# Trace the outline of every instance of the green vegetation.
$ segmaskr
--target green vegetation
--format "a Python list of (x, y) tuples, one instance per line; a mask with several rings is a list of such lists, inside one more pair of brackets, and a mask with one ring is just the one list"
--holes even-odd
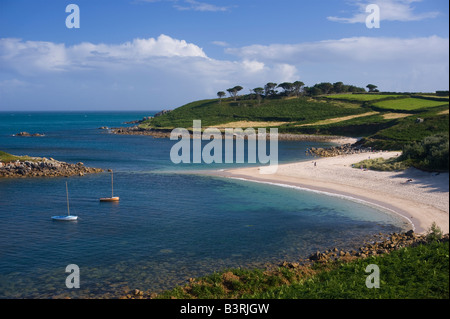
[[(329, 299), (418, 299), (449, 299), (449, 247), (448, 243), (436, 243), (410, 248), (404, 248), (388, 255), (372, 257), (345, 264), (330, 271), (322, 271), (317, 275), (302, 282), (296, 283), (290, 286), (284, 286), (250, 296), (255, 298), (312, 299), (320, 298)], [(365, 269), (370, 264), (375, 264), (380, 268), (380, 289), (368, 289), (365, 285), (366, 276)]]
[[(281, 267), (271, 271), (233, 269), (194, 280), (188, 285), (162, 293), (158, 298), (201, 299), (228, 299), (232, 298), (283, 299), (293, 298), (298, 299), (405, 299), (409, 298), (420, 299), (424, 298), (445, 299), (449, 298), (449, 242), (440, 242), (433, 240), (427, 244), (414, 247), (408, 247), (393, 251), (388, 254), (350, 260), (339, 260), (327, 263), (315, 263), (311, 266), (291, 267)], [(365, 270), (369, 264), (376, 264), (380, 270), (380, 288), (368, 289), (365, 284), (368, 274)], [(440, 230), (434, 229), (433, 234)]]
[[(202, 127), (223, 125), (238, 122), (243, 129), (247, 122), (253, 122), (253, 126), (261, 123), (260, 127), (277, 127), (280, 133), (348, 136), (361, 138), (358, 144), (376, 149), (402, 151), (407, 144), (420, 143), (426, 138), (437, 134), (448, 135), (449, 129), (449, 109), (448, 90), (437, 93), (378, 93), (375, 85), (366, 86), (373, 93), (367, 93), (364, 89), (338, 82), (334, 83), (323, 82), (310, 87), (305, 87), (303, 82), (297, 81), (292, 83), (284, 82), (280, 84), (269, 82), (265, 86), (252, 89), (251, 94), (237, 95), (243, 89), (240, 85), (227, 90), (231, 97), (225, 98), (225, 90), (217, 93), (218, 99), (196, 101), (180, 107), (168, 113), (143, 122), (140, 127), (163, 130), (171, 130), (177, 127), (191, 128), (193, 120), (202, 120)], [(428, 158), (417, 158), (416, 154), (402, 164), (431, 169), (435, 167), (443, 167), (446, 165), (435, 165), (428, 154)], [(385, 164), (384, 168), (390, 166), (395, 169), (400, 166), (393, 163)], [(276, 89), (283, 89), (279, 93)], [(436, 156), (437, 151), (433, 151)]]
[(301, 97), (303, 98), (283, 99), (268, 99), (259, 105), (257, 100), (248, 98), (240, 100), (240, 105), (232, 98), (222, 99), (220, 104), (217, 99), (211, 100), (205, 100), (189, 103), (166, 114), (149, 120), (142, 123), (142, 127), (163, 128), (172, 129), (178, 127), (192, 127), (192, 120), (202, 119), (202, 126), (208, 126), (228, 123), (238, 121), (286, 122), (290, 122), (294, 124), (300, 124), (309, 123), (329, 118), (365, 113), (367, 110), (358, 106), (330, 102), (323, 102)]
[(404, 170), (410, 167), (406, 162), (400, 161), (396, 158), (385, 159), (381, 158), (378, 158), (374, 159), (369, 159), (353, 164), (355, 168), (361, 168), (380, 171), (397, 171)]
[(380, 100), (384, 99), (397, 98), (402, 97), (402, 95), (391, 95), (371, 94), (340, 94), (338, 95), (331, 95), (326, 97), (329, 99), (338, 99), (343, 100), (358, 101), (363, 102)]
[(387, 100), (374, 103), (373, 106), (383, 109), (387, 110), (398, 111), (412, 111), (424, 109), (448, 104), (448, 101), (436, 101), (427, 99), (417, 98), (405, 98), (403, 99)]
[(409, 162), (416, 167), (427, 170), (439, 170), (448, 171), (449, 167), (449, 134), (439, 134), (424, 138), (421, 142), (415, 142), (405, 145), (400, 160)]
[(444, 235), (442, 230), (441, 230), (439, 226), (437, 226), (436, 222), (433, 222), (429, 229), (427, 231), (426, 237), (427, 241), (437, 241), (441, 239), (442, 239), (443, 235)]
[(39, 159), (31, 157), (27, 156), (17, 156), (1, 151), (0, 152), (0, 162), (6, 163), (18, 161), (36, 161)]
[[(360, 143), (366, 146), (370, 146), (379, 149), (402, 150), (405, 145), (414, 142), (420, 142), (426, 137), (438, 134), (448, 134), (449, 130), (449, 121), (448, 106), (443, 106), (411, 116), (393, 120), (384, 127), (380, 125), (380, 129), (375, 133), (366, 136)], [(447, 111), (447, 113), (443, 113), (443, 111)]]

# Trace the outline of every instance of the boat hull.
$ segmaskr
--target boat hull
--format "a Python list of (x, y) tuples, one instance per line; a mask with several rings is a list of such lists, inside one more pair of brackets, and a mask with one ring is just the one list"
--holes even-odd
[(67, 216), (51, 216), (52, 220), (59, 221), (76, 221), (78, 217), (76, 216), (68, 215), (70, 216), (65, 215)]
[(115, 202), (119, 201), (120, 198), (118, 197), (111, 197), (107, 198), (100, 198), (100, 201), (103, 202)]

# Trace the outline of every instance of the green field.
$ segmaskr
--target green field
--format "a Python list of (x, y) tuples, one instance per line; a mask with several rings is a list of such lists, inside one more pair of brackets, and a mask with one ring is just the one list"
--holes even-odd
[(264, 101), (259, 105), (256, 100), (243, 100), (236, 102), (229, 99), (224, 99), (220, 104), (217, 99), (211, 100), (205, 100), (193, 102), (180, 107), (167, 114), (147, 121), (140, 125), (144, 127), (159, 128), (171, 128), (182, 127), (187, 128), (192, 127), (192, 120), (202, 120), (202, 126), (209, 126), (223, 124), (238, 121), (284, 122), (288, 122), (298, 124), (312, 123), (316, 121), (332, 118), (366, 113), (367, 109), (363, 108), (358, 105), (347, 103), (328, 101), (317, 101), (305, 98), (297, 98), (293, 99), (276, 99)]
[(332, 99), (338, 99), (356, 101), (363, 102), (381, 100), (381, 99), (396, 98), (402, 97), (402, 95), (389, 95), (369, 94), (336, 94), (338, 95), (333, 95), (327, 96), (327, 98)]
[(406, 98), (404, 99), (400, 99), (381, 101), (374, 103), (373, 106), (383, 109), (387, 110), (400, 111), (412, 111), (430, 108), (449, 104), (448, 101), (437, 101), (424, 99), (414, 98)]
[[(244, 129), (246, 122), (262, 123), (260, 127), (278, 127), (279, 133), (350, 136), (361, 138), (358, 144), (367, 147), (386, 150), (402, 150), (405, 145), (412, 142), (420, 142), (426, 137), (441, 134), (448, 135), (449, 129), (448, 99), (441, 100), (432, 95), (421, 98), (412, 98), (413, 94), (394, 94), (350, 94), (332, 95), (327, 98), (320, 97), (316, 98), (307, 97), (293, 98), (264, 98), (259, 102), (250, 96), (241, 96), (235, 101), (230, 98), (222, 99), (221, 103), (218, 99), (201, 100), (189, 103), (161, 116), (143, 122), (139, 125), (145, 129), (159, 129), (170, 130), (177, 127), (188, 128), (192, 127), (193, 120), (202, 120), (202, 127), (226, 125), (237, 123)], [(367, 114), (367, 116), (357, 116)]]

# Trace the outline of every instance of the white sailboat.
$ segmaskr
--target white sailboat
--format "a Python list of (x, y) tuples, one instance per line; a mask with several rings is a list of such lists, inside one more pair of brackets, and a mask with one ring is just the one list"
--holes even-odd
[(66, 184), (66, 188), (67, 206), (67, 215), (55, 216), (50, 217), (54, 220), (61, 221), (76, 221), (78, 217), (79, 216), (70, 215), (69, 205), (68, 190), (67, 181)]
[(111, 186), (112, 190), (111, 197), (100, 198), (100, 201), (103, 202), (115, 202), (119, 201), (120, 198), (116, 196), (114, 196), (113, 191), (113, 171), (111, 170), (110, 169), (111, 173)]

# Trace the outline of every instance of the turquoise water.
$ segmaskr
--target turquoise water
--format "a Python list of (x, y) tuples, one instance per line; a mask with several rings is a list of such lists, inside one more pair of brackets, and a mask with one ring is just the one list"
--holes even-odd
[[(98, 198), (110, 195), (110, 176), (108, 172), (80, 177), (62, 178), (0, 179), (0, 298), (111, 297), (130, 289), (158, 291), (184, 283), (191, 277), (199, 276), (230, 267), (260, 267), (266, 264), (305, 257), (316, 251), (336, 246), (352, 248), (377, 233), (399, 231), (406, 226), (404, 222), (378, 209), (347, 200), (314, 193), (256, 183), (190, 174), (186, 174), (185, 170), (216, 169), (233, 166), (222, 164), (175, 165), (171, 162), (169, 154), (174, 141), (143, 136), (112, 135), (98, 126), (123, 126), (123, 122), (143, 118), (151, 113), (0, 113), (0, 149), (16, 155), (45, 156), (72, 163), (81, 162), (88, 166), (114, 170), (114, 194), (121, 197), (120, 203), (99, 203)], [(280, 162), (310, 160), (305, 155), (306, 148), (324, 144), (308, 142), (279, 142)], [(80, 268), (80, 289), (68, 289), (65, 285), (65, 266), (76, 263)], [(65, 214), (66, 210), (65, 185), (68, 181), (71, 213), (79, 216), (78, 222), (64, 223), (51, 221), (50, 216)], [(44, 137), (15, 137), (11, 135), (21, 132), (44, 133)]]

